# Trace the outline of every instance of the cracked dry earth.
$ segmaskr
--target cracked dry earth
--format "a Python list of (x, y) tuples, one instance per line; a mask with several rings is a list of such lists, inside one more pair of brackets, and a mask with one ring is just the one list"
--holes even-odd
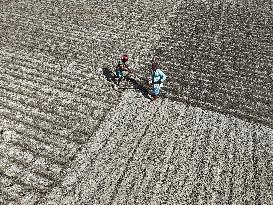
[[(216, 1), (181, 1), (165, 0), (149, 1), (139, 0), (132, 2), (126, 0), (122, 1), (56, 1), (12, 0), (1, 2), (0, 23), (0, 129), (0, 204), (142, 204), (273, 204), (273, 87), (273, 61), (272, 1)], [(118, 92), (111, 89), (111, 84), (103, 74), (104, 69), (111, 69), (113, 60), (123, 53), (129, 53), (131, 66), (139, 76), (148, 76), (147, 63), (155, 53), (163, 58), (162, 66), (168, 77), (165, 88), (171, 97), (151, 103), (139, 89), (129, 89)], [(129, 88), (138, 87), (128, 84)]]

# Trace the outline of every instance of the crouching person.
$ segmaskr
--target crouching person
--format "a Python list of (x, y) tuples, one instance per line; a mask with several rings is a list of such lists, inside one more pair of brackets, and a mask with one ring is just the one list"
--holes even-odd
[(124, 71), (130, 72), (130, 70), (127, 63), (128, 61), (128, 55), (123, 55), (118, 63), (118, 64), (115, 68), (115, 78), (117, 79), (116, 81), (117, 85), (119, 85), (121, 81), (124, 76)]

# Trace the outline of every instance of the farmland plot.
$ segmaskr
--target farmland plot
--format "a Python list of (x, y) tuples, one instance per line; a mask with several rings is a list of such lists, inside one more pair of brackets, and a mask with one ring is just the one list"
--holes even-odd
[(141, 1), (131, 4), (130, 1), (116, 2), (102, 2), (99, 4), (95, 1), (64, 1), (56, 1), (56, 5), (52, 3), (38, 2), (31, 4), (31, 1), (25, 1), (14, 3), (4, 7), (3, 12), (0, 16), (2, 21), (1, 26), (1, 30), (2, 34), (0, 43), (3, 48), (13, 51), (17, 51), (26, 53), (37, 56), (36, 58), (47, 60), (55, 64), (59, 64), (67, 67), (70, 62), (74, 61), (81, 64), (86, 64), (94, 73), (99, 67), (108, 66), (110, 62), (124, 52), (128, 53), (133, 65), (138, 69), (143, 68), (153, 53), (157, 42), (163, 33), (169, 32), (168, 20), (174, 17), (179, 3), (174, 4), (171, 0), (154, 2), (150, 1)]
[(203, 3), (196, 4), (182, 4), (175, 20), (171, 22), (173, 30), (170, 36), (164, 36), (161, 40), (159, 46), (158, 51), (166, 60), (167, 75), (169, 75), (168, 90), (174, 93), (176, 100), (189, 103), (193, 105), (247, 119), (262, 123), (269, 126), (273, 126), (273, 88), (272, 84), (273, 44), (273, 19), (272, 14), (262, 7), (242, 7), (230, 4), (220, 4), (216, 6), (209, 6)]
[[(124, 52), (128, 52), (134, 62), (135, 67), (150, 57), (150, 50), (160, 37), (161, 31), (167, 24), (167, 15), (160, 17), (161, 11), (160, 7), (164, 6), (164, 13), (171, 15), (176, 5), (169, 4), (169, 8), (157, 3), (149, 2), (145, 5), (140, 4), (132, 5), (125, 11), (117, 11), (127, 2), (110, 4), (104, 3), (98, 6), (94, 1), (88, 5), (72, 1), (37, 2), (27, 1), (6, 1), (1, 8), (0, 19), (0, 47), (1, 74), (0, 79), (0, 110), (1, 122), (0, 127), (5, 131), (1, 134), (0, 159), (0, 204), (32, 204), (38, 201), (55, 187), (60, 185), (64, 176), (69, 172), (69, 166), (82, 146), (92, 139), (97, 128), (109, 111), (114, 108), (119, 100), (120, 94), (109, 89), (109, 83), (104, 80), (101, 72), (103, 68), (112, 66), (111, 61)], [(129, 21), (139, 25), (124, 27)], [(141, 11), (147, 14), (142, 18)], [(125, 13), (129, 18), (124, 19)], [(151, 37), (150, 32), (155, 32)], [(117, 16), (119, 12), (124, 14)], [(115, 15), (117, 19), (112, 19)]]
[(37, 60), (26, 56), (16, 55), (2, 51), (0, 55), (1, 63), (0, 91), (1, 117), (1, 126), (4, 130), (1, 140), (0, 154), (1, 158), (0, 168), (1, 174), (1, 198), (1, 203), (8, 202), (29, 204), (36, 200), (40, 195), (44, 194), (59, 183), (67, 167), (82, 144), (86, 143), (91, 137), (107, 111), (113, 107), (118, 96), (111, 93), (102, 79), (89, 73), (85, 73), (83, 67), (80, 73), (76, 64), (67, 72), (60, 67)]
[[(31, 204), (35, 203), (88, 204), (144, 204), (165, 202), (170, 203), (218, 203), (223, 200), (227, 204), (249, 203), (272, 204), (272, 181), (270, 177), (272, 170), (272, 130), (257, 123), (272, 126), (272, 89), (269, 76), (272, 52), (270, 25), (273, 21), (265, 14), (252, 11), (244, 13), (233, 4), (228, 11), (220, 9), (209, 10), (200, 4), (168, 1), (102, 1), (38, 1), (3, 1), (0, 16), (0, 107), (1, 127), (4, 131), (0, 138), (0, 204)], [(231, 115), (227, 116), (178, 103), (160, 100), (153, 108), (142, 95), (131, 92), (121, 95), (109, 90), (109, 83), (104, 80), (101, 72), (103, 68), (112, 66), (110, 62), (123, 52), (130, 54), (131, 64), (138, 74), (147, 75), (147, 63), (152, 54), (160, 54), (169, 77), (168, 90), (176, 96), (170, 99)], [(250, 23), (246, 23), (246, 15), (250, 14)], [(223, 20), (227, 21), (226, 26), (220, 27)], [(152, 127), (155, 120), (160, 127)], [(232, 115), (241, 117), (243, 120), (235, 119)], [(203, 36), (202, 29), (209, 27)], [(242, 51), (238, 52), (238, 45), (242, 46)], [(252, 123), (247, 123), (243, 119), (250, 119)], [(160, 110), (167, 115), (155, 113)], [(246, 28), (238, 28), (245, 23)], [(250, 35), (246, 39), (240, 35)], [(123, 126), (117, 127), (119, 120)], [(225, 41), (230, 43), (224, 48)], [(156, 108), (161, 103), (162, 108)]]
[(165, 59), (163, 67), (166, 71), (169, 77), (167, 84), (167, 90), (173, 93), (175, 100), (185, 102), (197, 106), (261, 123), (273, 127), (273, 72), (272, 68), (273, 62), (273, 21), (272, 14), (266, 6), (260, 7), (253, 3), (245, 7), (239, 5), (227, 4), (209, 5), (202, 3), (195, 3), (181, 4), (180, 10), (177, 14), (177, 18), (170, 22), (172, 30), (171, 35), (162, 37), (158, 46), (157, 52)]
[(105, 117), (107, 119), (96, 133), (95, 140), (90, 143), (86, 144), (71, 167), (71, 172), (65, 177), (61, 186), (55, 187), (50, 195), (44, 200), (44, 204), (154, 204), (269, 204), (273, 204), (272, 185), (273, 130), (265, 126), (247, 121), (175, 102), (164, 100), (152, 104), (139, 93), (128, 91), (123, 93), (122, 100), (116, 109), (121, 111)]

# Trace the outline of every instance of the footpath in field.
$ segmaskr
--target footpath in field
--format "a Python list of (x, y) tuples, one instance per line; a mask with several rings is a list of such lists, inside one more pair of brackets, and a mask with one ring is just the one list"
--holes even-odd
[(239, 119), (204, 110), (168, 100), (160, 100), (152, 104), (139, 93), (130, 90), (123, 93), (121, 103), (104, 120), (92, 141), (86, 145), (78, 155), (74, 163), (71, 167), (61, 186), (55, 187), (45, 200), (43, 204), (191, 204), (243, 204), (247, 203), (272, 204), (272, 171), (271, 160), (273, 156), (273, 130), (258, 124), (246, 122)]

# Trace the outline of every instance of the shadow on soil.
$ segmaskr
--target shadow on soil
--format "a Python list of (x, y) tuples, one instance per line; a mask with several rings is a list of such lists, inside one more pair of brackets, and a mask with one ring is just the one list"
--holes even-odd
[[(122, 80), (123, 82), (126, 81), (127, 81), (126, 83), (127, 85), (125, 86), (121, 86), (117, 89), (123, 90), (132, 89), (140, 91), (143, 96), (148, 99), (150, 99), (149, 94), (148, 96), (149, 91), (146, 86), (145, 83), (145, 78), (143, 77), (139, 77), (135, 78), (135, 76), (130, 76), (126, 75)], [(108, 68), (103, 68), (103, 74), (109, 82), (113, 82), (113, 84), (116, 84), (115, 80), (115, 76), (113, 72)]]
[(103, 72), (103, 75), (106, 77), (107, 81), (111, 82), (112, 80), (114, 83), (114, 75), (112, 71), (110, 69), (106, 68), (102, 68)]

